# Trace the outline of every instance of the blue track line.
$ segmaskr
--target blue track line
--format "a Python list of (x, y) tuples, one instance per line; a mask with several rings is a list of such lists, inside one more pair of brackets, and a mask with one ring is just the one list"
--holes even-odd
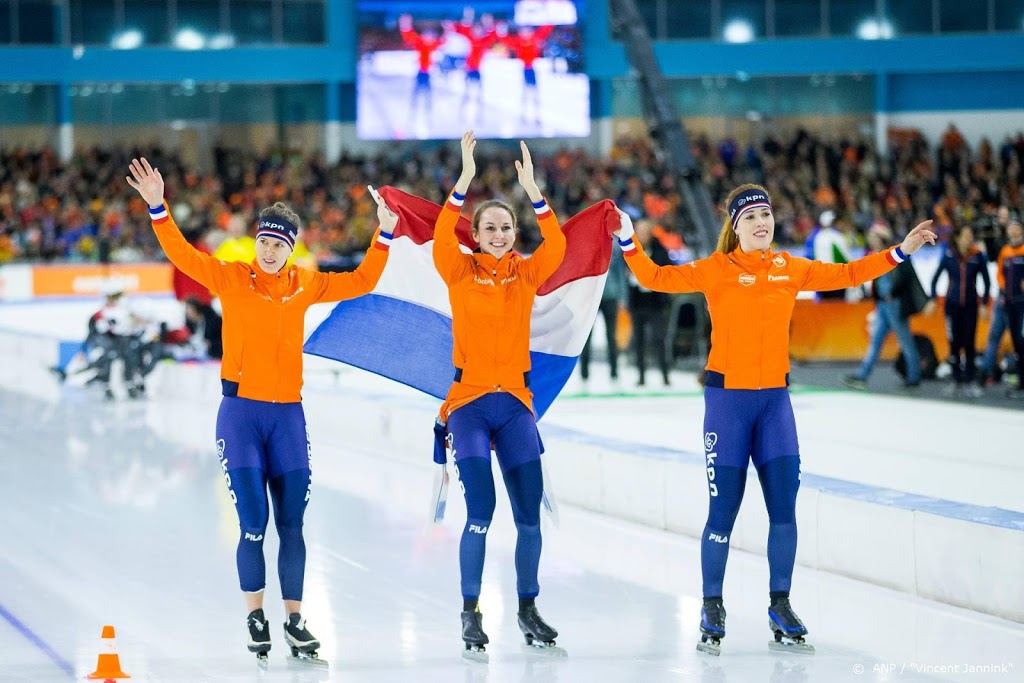
[(20, 633), (43, 653), (55, 664), (71, 678), (75, 677), (74, 667), (70, 662), (63, 658), (47, 643), (1, 604), (0, 605), (0, 616), (8, 622)]

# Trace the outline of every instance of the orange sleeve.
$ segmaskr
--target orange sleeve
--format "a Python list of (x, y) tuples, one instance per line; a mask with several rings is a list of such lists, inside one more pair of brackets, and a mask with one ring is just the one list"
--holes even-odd
[(216, 294), (224, 291), (231, 282), (231, 271), (236, 270), (237, 264), (227, 264), (212, 256), (198, 250), (186, 241), (172, 217), (168, 205), (164, 201), (162, 213), (152, 208), (150, 212), (154, 232), (167, 257), (175, 267)]
[(1004, 246), (1000, 251), (997, 257), (997, 269), (996, 278), (1000, 293), (1004, 292), (1006, 287), (1004, 274), (1003, 271), (1003, 267), (1005, 260), (1009, 254), (1008, 247)]
[(659, 266), (654, 263), (632, 236), (625, 244), (621, 243), (626, 263), (641, 286), (654, 291), (669, 293), (705, 292), (711, 281), (710, 275), (715, 265), (711, 258), (707, 258), (681, 265)]
[(845, 264), (828, 263), (796, 257), (790, 262), (807, 264), (803, 282), (800, 287), (801, 291), (829, 291), (855, 287), (874, 279), (894, 269), (903, 260), (896, 252), (896, 246), (884, 251), (869, 255)]
[(369, 293), (375, 288), (384, 270), (389, 254), (389, 240), (382, 238), (379, 228), (361, 264), (353, 272), (339, 273), (315, 273), (316, 302), (331, 302), (352, 299)]
[(538, 215), (538, 223), (543, 239), (541, 244), (525, 262), (521, 271), (529, 283), (538, 286), (550, 277), (558, 268), (562, 262), (565, 255), (567, 240), (554, 213), (546, 203)]
[(450, 285), (459, 281), (473, 272), (472, 257), (462, 252), (455, 229), (460, 217), (461, 205), (455, 204), (450, 196), (437, 218), (435, 225), (432, 253), (435, 267), (446, 284)]

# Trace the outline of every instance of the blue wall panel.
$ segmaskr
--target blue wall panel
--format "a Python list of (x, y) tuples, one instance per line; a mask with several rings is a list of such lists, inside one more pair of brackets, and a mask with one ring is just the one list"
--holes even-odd
[(889, 77), (889, 112), (908, 111), (975, 110), (1004, 109), (1024, 109), (1024, 70), (993, 73), (945, 73), (922, 75), (895, 74)]

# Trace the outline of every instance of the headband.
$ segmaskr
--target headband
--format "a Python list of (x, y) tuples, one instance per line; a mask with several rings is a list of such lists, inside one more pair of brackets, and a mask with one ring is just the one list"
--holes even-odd
[(266, 235), (279, 239), (287, 243), (289, 247), (294, 248), (298, 230), (296, 226), (279, 216), (270, 216), (259, 220), (256, 238)]
[(751, 189), (738, 194), (732, 201), (729, 206), (729, 214), (731, 223), (734, 230), (742, 215), (748, 211), (753, 209), (765, 207), (771, 210), (771, 204), (766, 193), (759, 189)]

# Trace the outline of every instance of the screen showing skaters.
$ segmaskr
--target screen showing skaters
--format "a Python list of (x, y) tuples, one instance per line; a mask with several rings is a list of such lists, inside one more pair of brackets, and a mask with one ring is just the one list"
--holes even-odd
[(538, 288), (559, 267), (566, 251), (566, 238), (536, 183), (530, 151), (521, 141), (523, 160), (515, 162), (519, 181), (536, 210), (543, 241), (528, 260), (513, 251), (518, 219), (511, 208), (499, 200), (484, 201), (474, 212), (471, 236), (479, 245), (472, 255), (462, 252), (455, 230), (468, 189), (476, 173), (474, 133), (468, 132), (462, 137), (462, 172), (435, 224), (433, 255), (435, 266), (448, 288), (452, 314), (454, 381), (440, 410), (440, 420), (447, 424), (447, 442), (466, 498), (467, 518), (460, 545), (460, 566), (463, 601), (462, 631), (467, 657), (483, 659), (489, 639), (483, 629), (479, 603), (487, 534), (496, 504), (491, 459), (492, 445), (508, 491), (518, 535), (515, 558), (519, 602), (518, 623), (529, 645), (553, 649), (558, 633), (540, 617), (534, 601), (539, 593), (538, 570), (541, 552), (540, 510), (543, 492), (540, 444), (531, 400), (529, 344), (532, 305)]
[(583, 27), (575, 3), (535, 3), (518, 0), (494, 0), (483, 5), (420, 0), (386, 3), (375, 0), (356, 0), (359, 54), (356, 69), (356, 134), (363, 140), (419, 139), (459, 139), (466, 128), (472, 126), (478, 138), (581, 137), (590, 133), (590, 80), (584, 68)]
[(725, 203), (729, 211), (721, 231), (717, 250), (712, 256), (681, 266), (657, 266), (638, 245), (629, 215), (620, 211), (621, 225), (618, 235), (629, 268), (643, 287), (667, 293), (704, 292), (714, 324), (705, 385), (704, 445), (709, 493), (709, 515), (701, 540), (703, 599), (699, 650), (718, 655), (725, 632), (723, 585), (730, 538), (742, 498), (749, 461), (756, 466), (769, 517), (767, 552), (770, 572), (768, 617), (775, 640), (771, 647), (814, 652), (803, 640), (808, 632), (789, 604), (797, 541), (795, 506), (799, 486), (800, 456), (795, 419), (789, 395), (789, 328), (796, 297), (799, 291), (826, 291), (858, 286), (891, 270), (925, 243), (936, 243), (928, 220), (912, 230), (901, 245), (846, 264), (830, 264), (771, 251), (775, 223), (769, 196), (762, 186), (747, 184), (732, 190)]
[(316, 661), (320, 642), (311, 634), (301, 613), (306, 552), (302, 528), (305, 509), (310, 496), (312, 455), (301, 401), (304, 319), (307, 308), (316, 303), (353, 299), (374, 289), (387, 261), (391, 236), (398, 220), (375, 191), (380, 227), (360, 266), (352, 273), (322, 273), (286, 265), (299, 229), (299, 217), (281, 202), (261, 211), (256, 241), (257, 257), (250, 262), (223, 262), (194, 248), (183, 238), (164, 200), (164, 180), (145, 158), (131, 161), (129, 183), (148, 204), (154, 231), (170, 262), (221, 298), (223, 314), (222, 400), (217, 418), (216, 445), (225, 480), (239, 518), (240, 534), (236, 557), (241, 590), (248, 610), (249, 647), (264, 663), (271, 644), (268, 622), (263, 612), (266, 564), (262, 547), (269, 519), (268, 487), (280, 542), (278, 569), (286, 616), (284, 637), (294, 656)]

